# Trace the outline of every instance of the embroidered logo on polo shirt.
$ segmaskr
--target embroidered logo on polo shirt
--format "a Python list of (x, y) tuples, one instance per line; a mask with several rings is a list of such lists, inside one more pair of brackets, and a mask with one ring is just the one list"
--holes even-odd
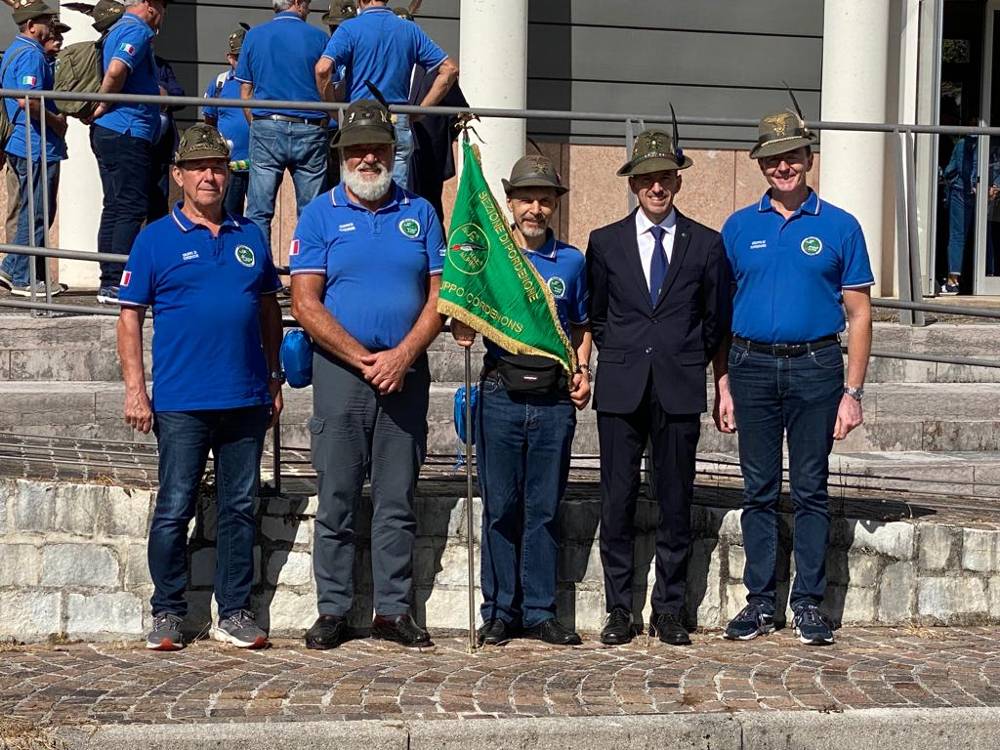
[(818, 255), (823, 250), (823, 245), (820, 239), (814, 236), (810, 236), (803, 239), (800, 246), (803, 253), (810, 256)]
[(353, 232), (356, 228), (354, 222), (348, 222), (339, 225), (338, 227), (339, 231), (344, 232)]
[(131, 56), (135, 55), (135, 47), (132, 45), (124, 42), (120, 44), (119, 50)]
[(27, 75), (22, 77), (21, 82), (22, 85), (26, 85), (33, 86), (38, 82), (36, 76)]
[(198, 252), (194, 250), (183, 252), (181, 257), (183, 261), (187, 261), (197, 259), (200, 257)]
[(299, 254), (300, 250), (300, 243), (299, 239), (292, 239), (289, 250), (289, 256), (295, 256)]
[(120, 282), (120, 287), (128, 287), (131, 279), (131, 271), (127, 270), (123, 272)]
[(402, 234), (409, 238), (416, 238), (419, 234), (421, 229), (420, 224), (416, 219), (410, 218), (404, 218), (399, 222), (398, 227)]
[(235, 248), (235, 256), (239, 263), (248, 268), (253, 267), (255, 262), (255, 257), (251, 248), (245, 245), (240, 245)]
[(564, 280), (556, 276), (549, 278), (547, 284), (554, 297), (561, 299), (564, 297), (566, 290), (566, 286)]
[(767, 246), (767, 240), (755, 240), (750, 243), (750, 250), (754, 250), (765, 249)]

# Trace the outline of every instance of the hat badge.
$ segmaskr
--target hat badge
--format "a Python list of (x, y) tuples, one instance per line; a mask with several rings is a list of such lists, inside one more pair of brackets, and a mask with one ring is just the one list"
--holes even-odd
[(782, 114), (765, 117), (763, 121), (770, 126), (776, 136), (780, 138), (786, 137), (787, 133), (788, 117)]

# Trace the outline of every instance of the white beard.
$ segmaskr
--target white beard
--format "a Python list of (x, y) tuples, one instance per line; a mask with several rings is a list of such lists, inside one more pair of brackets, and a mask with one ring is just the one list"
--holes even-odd
[(539, 237), (545, 236), (549, 228), (548, 227), (536, 227), (530, 229), (526, 227), (519, 227), (521, 232), (524, 237), (533, 239)]
[(341, 178), (347, 188), (357, 197), (366, 201), (376, 201), (384, 197), (388, 192), (392, 183), (392, 173), (382, 165), (378, 163), (379, 172), (378, 176), (373, 178), (360, 174), (356, 171), (351, 171), (342, 159), (341, 164)]

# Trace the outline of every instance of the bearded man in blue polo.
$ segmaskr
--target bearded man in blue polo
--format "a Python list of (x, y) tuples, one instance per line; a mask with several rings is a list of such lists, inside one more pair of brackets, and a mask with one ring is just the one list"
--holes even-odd
[[(814, 135), (807, 127), (796, 102), (794, 110), (767, 115), (760, 121), (758, 142), (749, 155), (756, 160), (770, 188), (758, 202), (736, 212), (726, 222), (721, 233), (736, 285), (731, 344), (716, 356), (716, 425), (724, 433), (738, 432), (740, 464), (745, 484), (741, 521), (745, 552), (744, 583), (748, 590), (747, 605), (729, 624), (724, 635), (731, 640), (750, 640), (775, 628), (777, 516), (782, 476), (782, 443), (787, 433), (790, 492), (794, 508), (794, 540), (795, 575), (790, 597), (794, 628), (802, 642), (811, 646), (834, 643), (832, 625), (821, 609), (826, 587), (826, 560), (829, 537), (828, 458), (835, 440), (841, 440), (863, 421), (861, 401), (871, 342), (870, 288), (874, 282), (861, 225), (851, 214), (821, 199), (805, 182), (813, 163)], [(846, 377), (839, 336), (845, 328), (845, 311), (849, 326)]]

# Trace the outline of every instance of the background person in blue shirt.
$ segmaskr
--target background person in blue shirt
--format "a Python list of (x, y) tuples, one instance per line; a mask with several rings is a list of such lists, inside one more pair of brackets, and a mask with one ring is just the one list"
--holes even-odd
[[(91, 145), (97, 159), (103, 190), (103, 205), (97, 243), (98, 252), (127, 255), (147, 216), (154, 143), (158, 138), (160, 126), (160, 108), (154, 104), (118, 104), (100, 103), (94, 113), (91, 131)], [(102, 47), (105, 74), (99, 92), (156, 95), (160, 93), (152, 42), (165, 16), (165, 0), (124, 0), (125, 13), (110, 29)], [(114, 304), (117, 300), (122, 264), (102, 261), (98, 302)]]
[[(338, 66), (346, 66), (348, 78), (346, 88), (347, 101), (353, 102), (371, 96), (365, 81), (370, 80), (382, 93), (389, 104), (407, 104), (413, 66), (418, 63), (428, 71), (438, 70), (437, 78), (420, 105), (434, 106), (440, 103), (458, 77), (458, 67), (437, 44), (430, 39), (417, 24), (396, 15), (383, 0), (358, 0), (358, 17), (344, 21), (330, 40), (316, 66), (317, 87), (322, 92), (327, 92), (331, 78)], [(409, 115), (396, 114), (394, 118), (396, 135), (396, 148), (393, 177), (403, 187), (409, 189), (409, 164), (413, 149), (413, 142)]]
[(415, 535), (414, 490), (426, 449), (430, 380), (426, 349), (441, 330), (442, 320), (436, 309), (445, 244), (443, 231), (431, 205), (394, 184), (392, 172), (394, 134), (388, 110), (377, 102), (362, 100), (349, 106), (334, 143), (342, 151), (341, 184), (313, 201), (302, 214), (291, 245), (292, 313), (314, 342), (313, 377), (314, 416), (309, 421), (319, 497), (313, 553), (319, 617), (306, 634), (306, 647), (324, 649), (337, 646), (345, 637), (346, 617), (354, 604), (355, 515), (365, 478), (370, 475), (372, 494), (371, 549), (375, 612), (371, 636), (414, 646), (430, 645), (429, 635), (411, 617), (412, 561)]
[[(159, 133), (153, 144), (150, 174), (149, 200), (147, 211), (147, 223), (167, 215), (169, 209), (170, 167), (178, 141), (178, 133), (173, 113), (183, 108), (175, 105), (166, 105), (160, 108), (159, 116), (160, 120)], [(167, 96), (187, 96), (185, 91), (178, 80), (171, 64), (164, 58), (154, 54), (154, 60), (157, 70), (157, 80), (160, 93)]]
[[(326, 176), (328, 140), (327, 114), (318, 110), (275, 109), (264, 104), (244, 111), (250, 122), (249, 158), (250, 162), (247, 215), (261, 230), (269, 243), (276, 197), (286, 168), (290, 173), (294, 184), (298, 214), (323, 189)], [(310, 0), (272, 0), (276, 15), (272, 20), (249, 31), (244, 40), (236, 70), (236, 78), (241, 82), (241, 97), (246, 99), (320, 102), (313, 71), (327, 41), (326, 33), (304, 22), (309, 13)]]
[[(557, 645), (575, 645), (581, 642), (579, 635), (556, 620), (558, 552), (558, 509), (566, 490), (577, 409), (585, 409), (590, 397), (589, 367), (591, 336), (588, 324), (589, 298), (583, 252), (557, 240), (549, 225), (565, 188), (548, 158), (533, 155), (520, 158), (503, 184), (515, 225), (523, 240), (523, 251), (552, 292), (563, 331), (572, 341), (580, 367), (570, 380), (558, 362), (546, 363), (557, 378), (544, 393), (519, 391), (516, 381), (507, 381), (501, 368), (525, 361), (525, 355), (512, 355), (488, 339), (481, 378), (476, 440), (478, 475), (483, 501), (481, 582), (484, 601), (481, 610), (483, 623), (478, 633), (479, 644), (497, 645), (506, 642), (523, 627), (526, 635)], [(454, 319), (451, 333), (463, 348), (473, 345), (475, 330)], [(543, 359), (529, 356), (528, 361)]]
[[(738, 432), (740, 464), (744, 480), (742, 523), (745, 553), (744, 584), (748, 590), (747, 605), (729, 624), (725, 634), (728, 639), (748, 640), (773, 630), (776, 604), (777, 515), (782, 476), (782, 441), (787, 432), (790, 490), (794, 508), (793, 541), (796, 573), (790, 597), (796, 632), (804, 644), (828, 644), (835, 640), (830, 623), (818, 608), (825, 596), (827, 547), (829, 540), (828, 457), (834, 443), (863, 422), (861, 401), (871, 342), (870, 286), (874, 283), (861, 226), (852, 215), (820, 199), (805, 182), (813, 163), (811, 147), (815, 139), (799, 113), (788, 111), (765, 116), (760, 122), (758, 143), (751, 152), (770, 188), (758, 202), (731, 215), (721, 232), (735, 281), (732, 343), (716, 356), (716, 423), (721, 432)], [(845, 329), (844, 307), (850, 324), (846, 381), (838, 334)]]
[[(224, 205), (226, 211), (234, 215), (243, 215), (246, 195), (249, 182), (249, 124), (242, 109), (231, 107), (218, 107), (207, 105), (202, 110), (205, 122), (218, 128), (230, 147), (230, 175)], [(210, 82), (205, 94), (205, 98), (239, 99), (241, 84), (235, 77), (235, 72), (244, 39), (250, 27), (242, 23), (229, 35), (227, 58), (231, 68)]]
[[(42, 179), (47, 182), (50, 222), (55, 217), (60, 162), (66, 155), (64, 138), (67, 125), (65, 116), (57, 113), (54, 101), (48, 100), (43, 113), (38, 99), (32, 100), (26, 113), (23, 101), (7, 98), (4, 102), (13, 130), (5, 149), (10, 168), (17, 175), (19, 196), (17, 228), (14, 244), (43, 246), (45, 230)], [(19, 7), (11, 14), (20, 31), (5, 53), (0, 67), (3, 89), (52, 90), (54, 83), (54, 74), (51, 62), (46, 55), (45, 46), (53, 37), (56, 12), (39, 0)], [(45, 258), (35, 258), (36, 286), (31, 290), (29, 256), (8, 254), (0, 265), (0, 283), (9, 288), (14, 295), (45, 294)], [(28, 145), (25, 135), (25, 117), (31, 120), (30, 157), (33, 166), (32, 183), (28, 182)], [(47, 132), (46, 169), (42, 170), (41, 139), (42, 118)], [(34, 226), (30, 226), (29, 200), (33, 200)], [(52, 295), (62, 291), (58, 284), (50, 284)]]
[[(229, 149), (221, 135), (209, 125), (195, 124), (186, 131), (179, 144), (172, 175), (184, 195), (170, 215), (150, 224), (139, 234), (121, 281), (118, 345), (126, 391), (124, 409), (126, 422), (142, 433), (155, 432), (159, 451), (159, 489), (148, 541), (148, 565), (155, 589), (151, 600), (153, 625), (145, 646), (154, 650), (173, 650), (184, 645), (180, 626), (187, 612), (187, 539), (210, 449), (214, 459), (218, 513), (217, 560), (214, 590), (220, 617), (211, 637), (242, 648), (262, 648), (268, 641), (250, 609), (255, 534), (254, 501), (265, 432), (274, 423), (282, 407), (279, 350), (282, 331), (281, 313), (275, 295), (281, 286), (262, 235), (254, 224), (225, 212), (222, 205), (228, 173)], [(147, 395), (143, 364), (142, 327), (147, 306), (153, 308), (152, 402)]]
[[(330, 0), (328, 11), (322, 15), (322, 22), (327, 25), (331, 36), (337, 29), (342, 22), (357, 15), (357, 10), (353, 3), (345, 3), (338, 0)], [(332, 144), (332, 140), (338, 125), (336, 117), (332, 114), (329, 123), (329, 129), (331, 137), (331, 144), (328, 152), (327, 177), (324, 190), (330, 189), (340, 183), (340, 153)], [(340, 64), (331, 80), (332, 95), (327, 97), (330, 101), (340, 101), (343, 97), (343, 89), (346, 83), (347, 71), (346, 66)]]

